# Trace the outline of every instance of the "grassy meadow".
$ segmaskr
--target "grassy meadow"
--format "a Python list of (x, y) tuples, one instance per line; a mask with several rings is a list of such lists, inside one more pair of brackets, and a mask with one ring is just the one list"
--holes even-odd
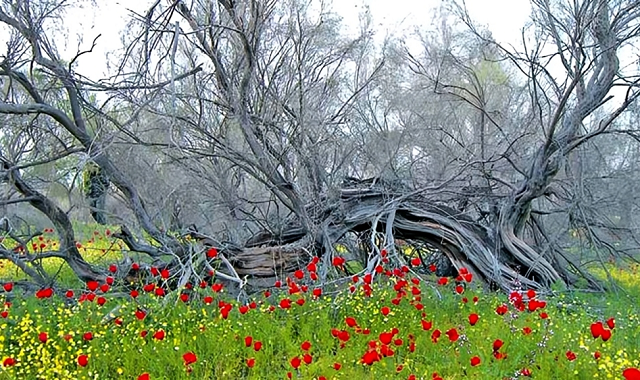
[[(230, 297), (215, 277), (170, 293), (165, 291), (171, 273), (156, 272), (153, 280), (133, 285), (136, 290), (122, 292), (117, 279), (114, 284), (78, 283), (61, 262), (47, 261), (46, 269), (57, 274), (66, 288), (26, 295), (15, 284), (22, 276), (7, 260), (0, 263), (0, 379), (411, 379), (636, 379), (640, 379), (640, 288), (637, 265), (607, 267), (620, 289), (606, 294), (564, 291), (540, 294), (528, 289), (516, 289), (509, 295), (485, 292), (464, 269), (458, 278), (439, 278), (434, 275), (418, 275), (409, 268), (378, 267), (373, 274), (362, 273), (351, 278), (348, 286), (327, 285), (320, 287), (314, 280), (315, 262), (241, 303)], [(88, 231), (79, 246), (88, 260), (108, 268), (121, 259), (121, 248), (108, 231)], [(34, 249), (56, 248), (55, 234), (48, 231), (34, 240)], [(346, 263), (334, 260), (338, 270)], [(412, 261), (411, 265), (429, 264)], [(605, 276), (603, 270), (593, 272)]]

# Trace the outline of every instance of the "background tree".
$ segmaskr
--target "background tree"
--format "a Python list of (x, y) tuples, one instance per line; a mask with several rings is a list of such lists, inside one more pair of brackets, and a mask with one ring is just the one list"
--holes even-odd
[[(505, 290), (517, 285), (546, 288), (555, 283), (600, 285), (582, 266), (593, 257), (605, 263), (602, 254), (636, 253), (633, 186), (637, 132), (633, 127), (637, 95), (635, 68), (626, 64), (624, 50), (636, 41), (639, 6), (630, 1), (585, 0), (571, 3), (533, 0), (532, 24), (523, 34), (523, 52), (512, 51), (496, 43), (487, 31), (476, 28), (465, 9), (453, 3), (434, 20), (435, 31), (418, 31), (419, 50), (393, 36), (376, 46), (370, 15), (362, 14), (360, 34), (350, 39), (341, 34), (341, 20), (319, 1), (155, 1), (144, 14), (133, 16), (114, 75), (105, 80), (93, 81), (75, 72), (77, 60), (91, 48), (64, 62), (52, 39), (55, 21), (64, 17), (66, 4), (4, 1), (0, 9), (0, 20), (13, 35), (0, 65), (5, 82), (0, 110), (8, 129), (2, 136), (4, 206), (26, 203), (52, 221), (62, 241), (59, 251), (20, 256), (4, 245), (1, 252), (41, 284), (49, 277), (33, 258), (62, 257), (83, 280), (105, 275), (85, 262), (76, 248), (72, 220), (91, 210), (97, 221), (121, 224), (120, 237), (130, 251), (148, 255), (152, 264), (174, 268), (179, 286), (212, 268), (202, 243), (217, 245), (227, 266), (219, 275), (244, 285), (243, 278), (281, 275), (306, 263), (311, 255), (323, 256), (322, 276), (341, 275), (329, 266), (337, 246), (345, 246), (367, 271), (379, 263), (385, 250), (393, 265), (405, 265), (407, 253), (444, 263), (437, 273), (464, 266), (488, 283)], [(94, 167), (108, 179), (106, 203), (79, 204), (82, 173)], [(4, 230), (26, 244), (33, 236), (20, 237), (7, 223)], [(466, 31), (452, 26), (453, 17), (466, 23)]]

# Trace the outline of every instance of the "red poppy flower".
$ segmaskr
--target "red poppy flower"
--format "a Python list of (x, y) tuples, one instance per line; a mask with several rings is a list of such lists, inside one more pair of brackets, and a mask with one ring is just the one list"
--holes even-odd
[(469, 315), (468, 319), (471, 326), (473, 326), (478, 322), (479, 318), (478, 314), (474, 313), (473, 313)]
[(379, 339), (382, 344), (386, 345), (390, 344), (393, 338), (393, 333), (389, 332), (384, 332), (379, 335)]
[(361, 359), (362, 364), (371, 365), (380, 360), (381, 358), (377, 351), (373, 350), (371, 351), (367, 351), (363, 356)]
[(194, 363), (197, 361), (197, 357), (195, 353), (190, 351), (182, 355), (185, 366), (189, 366), (189, 365)]
[(532, 333), (532, 329), (529, 327), (527, 326), (523, 328), (522, 331), (524, 335), (528, 335)]
[(445, 332), (451, 342), (454, 342), (458, 340), (459, 338), (459, 334), (457, 330), (458, 329), (453, 328)]
[(548, 314), (546, 312), (542, 312), (541, 314), (540, 312), (540, 318), (543, 319), (548, 319)]
[(295, 277), (300, 280), (304, 278), (304, 272), (301, 270), (296, 270), (294, 273), (294, 277)]
[(170, 275), (169, 271), (166, 269), (162, 269), (164, 270), (161, 270), (160, 274), (163, 279), (168, 279)]
[(253, 340), (252, 336), (247, 336), (244, 338), (245, 346), (246, 347), (250, 347), (252, 345), (253, 341)]
[(317, 267), (316, 263), (312, 263), (314, 262), (311, 263), (307, 265), (307, 270), (311, 273), (315, 272), (317, 271)]
[(431, 329), (432, 327), (432, 321), (425, 321), (424, 318), (421, 322), (423, 330), (427, 331)]
[(435, 329), (437, 330), (434, 330), (431, 336), (432, 341), (433, 343), (437, 343), (441, 335), (441, 331), (439, 329)]
[(614, 329), (615, 327), (615, 320), (612, 316), (612, 318), (609, 318), (606, 322), (607, 326), (611, 329)]
[(527, 368), (523, 368), (520, 372), (521, 375), (523, 376), (530, 377), (531, 375), (531, 371)]
[(493, 350), (494, 352), (497, 351), (503, 346), (504, 342), (502, 340), (498, 339), (496, 339), (493, 343)]
[(293, 357), (290, 361), (291, 366), (295, 369), (298, 369), (301, 364), (301, 359), (297, 356), (295, 357)]
[(140, 332), (140, 336), (141, 338), (145, 338), (148, 334), (148, 331), (146, 330), (144, 330)]
[(332, 261), (332, 265), (338, 267), (342, 266), (345, 262), (345, 259), (339, 256), (335, 256)]
[(145, 311), (138, 309), (137, 311), (136, 309), (135, 315), (138, 320), (143, 320), (146, 316), (147, 313)]
[(143, 286), (143, 290), (146, 292), (151, 292), (155, 289), (155, 285), (154, 283), (150, 283)]
[(238, 309), (241, 315), (242, 314), (246, 314), (249, 310), (249, 306), (245, 305), (243, 305), (238, 308)]
[(437, 282), (438, 284), (443, 286), (447, 284), (448, 282), (448, 278), (446, 277), (440, 277)]
[(528, 310), (532, 312), (542, 308), (546, 307), (546, 302), (544, 301), (539, 301), (535, 299), (531, 299), (529, 302), (528, 306)]
[(390, 357), (394, 355), (394, 351), (386, 345), (382, 345), (380, 348), (380, 354), (384, 357)]
[(455, 292), (458, 294), (462, 294), (464, 291), (464, 287), (461, 285), (457, 285), (455, 288)]
[(77, 361), (78, 365), (84, 367), (88, 365), (88, 356), (84, 354), (82, 354), (78, 356)]
[(640, 380), (640, 370), (637, 368), (626, 368), (622, 373), (623, 377), (627, 380)]
[(117, 266), (112, 264), (113, 265), (110, 265), (108, 270), (112, 273), (116, 273), (117, 271)]
[(296, 303), (297, 304), (300, 306), (303, 306), (305, 303), (305, 299), (303, 298), (301, 298), (297, 300)]
[(0, 317), (5, 318), (9, 317), (8, 316), (8, 311), (4, 310), (1, 312), (0, 313)]
[(74, 296), (74, 292), (72, 290), (68, 290), (65, 294), (66, 297), (69, 298), (73, 298)]
[(153, 338), (157, 340), (163, 340), (165, 336), (165, 333), (163, 329), (159, 330), (153, 334)]
[(411, 264), (414, 266), (418, 266), (421, 265), (421, 262), (420, 258), (416, 257), (411, 260)]
[(139, 296), (139, 292), (135, 289), (130, 292), (130, 296), (135, 299), (136, 298)]
[(46, 343), (48, 339), (48, 334), (45, 332), (41, 332), (38, 336), (39, 341), (42, 343)]
[(213, 303), (213, 297), (209, 296), (205, 296), (203, 299), (203, 302), (208, 305), (211, 305), (209, 304)]
[(333, 368), (337, 371), (341, 369), (342, 365), (341, 364), (336, 362), (336, 363), (333, 364)]
[(260, 348), (261, 350), (263, 344), (262, 343), (261, 341), (256, 341), (254, 344), (254, 351), (260, 351)]
[(153, 276), (157, 276), (159, 275), (159, 271), (156, 267), (152, 267), (151, 266), (150, 271)]
[(599, 360), (601, 357), (601, 353), (599, 351), (595, 351), (594, 354), (594, 358), (595, 360)]
[(44, 288), (46, 289), (42, 289), (36, 292), (36, 297), (40, 299), (45, 298), (50, 298), (53, 294), (53, 289), (49, 288)]
[(301, 345), (301, 349), (305, 351), (308, 351), (311, 347), (311, 343), (308, 341), (304, 341)]
[(598, 321), (599, 322), (592, 323), (590, 327), (590, 330), (594, 339), (596, 339), (600, 337), (601, 336), (604, 329), (603, 324), (602, 322)]
[(132, 263), (131, 268), (132, 270), (136, 271), (140, 269), (140, 267), (138, 263)]
[(218, 253), (217, 249), (214, 247), (212, 247), (207, 250), (207, 257), (212, 259), (217, 257)]
[(494, 350), (493, 355), (497, 360), (502, 360), (507, 358), (507, 354), (496, 351), (495, 352)]
[(611, 338), (612, 333), (611, 330), (605, 329), (603, 329), (601, 336), (602, 340), (606, 342), (607, 341)]
[(477, 356), (475, 356), (471, 358), (470, 362), (471, 366), (478, 366), (481, 362), (480, 358)]
[(574, 361), (577, 357), (575, 353), (570, 350), (566, 352), (566, 356), (569, 361)]
[(381, 308), (381, 313), (384, 315), (382, 316), (387, 316), (390, 312), (390, 308), (386, 306), (385, 306)]
[(83, 335), (83, 339), (89, 341), (91, 341), (93, 338), (93, 334), (90, 332), (85, 332)]
[(291, 307), (291, 300), (287, 298), (280, 300), (280, 304), (279, 304), (282, 309), (287, 309)]
[(303, 356), (303, 361), (308, 365), (312, 363), (312, 356), (310, 354), (306, 353)]
[(99, 283), (96, 281), (88, 281), (87, 284), (86, 283), (88, 289), (93, 292), (97, 290), (99, 286)]
[(16, 360), (10, 357), (7, 357), (3, 362), (3, 366), (6, 367), (10, 367), (15, 365), (16, 364)]
[(106, 298), (101, 296), (97, 298), (97, 301), (98, 305), (103, 306), (106, 302)]
[(180, 296), (180, 300), (185, 303), (188, 302), (189, 298), (189, 295), (185, 293), (182, 293)]
[(233, 305), (231, 304), (225, 304), (221, 307), (220, 311), (221, 315), (223, 318), (223, 319), (227, 319), (230, 312), (233, 308)]
[(163, 297), (165, 294), (165, 292), (163, 288), (158, 287), (158, 288), (154, 289), (156, 290), (154, 291), (156, 296)]
[(212, 290), (217, 293), (219, 293), (223, 288), (224, 287), (222, 283), (214, 283), (212, 286)]
[(507, 305), (503, 304), (496, 308), (496, 313), (499, 315), (503, 315), (507, 313), (508, 309)]
[(13, 283), (9, 282), (4, 284), (3, 285), (3, 289), (7, 292), (11, 292), (13, 288)]
[(318, 288), (314, 289), (312, 293), (314, 297), (319, 298), (322, 294), (322, 290), (321, 288)]
[(249, 368), (253, 368), (255, 365), (255, 358), (250, 358), (246, 360), (246, 363)]
[(140, 375), (137, 379), (138, 380), (150, 380), (150, 375), (148, 373), (144, 373)]

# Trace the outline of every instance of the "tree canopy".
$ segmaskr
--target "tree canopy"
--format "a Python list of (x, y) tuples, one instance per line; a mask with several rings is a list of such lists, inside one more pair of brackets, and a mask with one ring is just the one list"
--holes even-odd
[[(42, 260), (61, 257), (81, 280), (104, 280), (106, 270), (86, 261), (76, 246), (77, 222), (93, 222), (120, 227), (115, 236), (123, 242), (122, 262), (132, 253), (145, 254), (149, 265), (177, 268), (179, 287), (213, 269), (208, 247), (217, 247), (222, 265), (217, 274), (243, 288), (248, 282), (285, 275), (313, 256), (321, 257), (323, 281), (346, 275), (330, 264), (336, 255), (361, 264), (351, 270), (371, 272), (382, 259), (400, 267), (418, 256), (425, 265), (436, 262), (438, 275), (464, 267), (491, 287), (508, 291), (519, 284), (543, 290), (555, 284), (604, 288), (584, 266), (621, 257), (638, 260), (637, 167), (640, 163), (637, 120), (638, 68), (632, 57), (639, 36), (640, 4), (630, 0), (531, 0), (532, 14), (519, 48), (501, 45), (474, 23), (462, 2), (446, 2), (429, 30), (391, 36), (379, 44), (371, 16), (364, 12), (357, 36), (346, 35), (341, 18), (322, 1), (193, 0), (154, 1), (143, 15), (132, 13), (112, 75), (104, 79), (84, 76), (76, 61), (91, 52), (100, 39), (68, 61), (61, 58), (60, 41), (72, 2), (1, 0), (0, 21), (10, 37), (0, 56), (0, 122), (0, 179), (3, 241), (0, 245), (0, 259), (9, 260), (40, 286), (56, 281), (55, 275), (42, 268)], [(34, 227), (53, 226), (61, 242), (58, 249), (44, 252), (29, 249)]]

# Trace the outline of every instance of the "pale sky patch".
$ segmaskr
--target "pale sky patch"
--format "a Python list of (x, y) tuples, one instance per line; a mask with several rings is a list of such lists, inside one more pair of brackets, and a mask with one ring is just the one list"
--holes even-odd
[[(98, 79), (107, 75), (106, 55), (110, 52), (122, 49), (121, 33), (126, 33), (126, 25), (132, 15), (131, 11), (143, 14), (153, 1), (147, 0), (133, 1), (98, 1), (94, 8), (89, 1), (83, 7), (71, 10), (66, 19), (66, 25), (69, 29), (67, 34), (58, 34), (56, 44), (61, 49), (62, 59), (71, 60), (78, 50), (78, 36), (82, 36), (81, 49), (88, 49), (96, 36), (101, 35), (92, 53), (82, 56), (78, 61), (77, 71), (93, 79)], [(334, 11), (342, 17), (347, 29), (357, 30), (360, 15), (368, 7), (373, 18), (373, 26), (376, 30), (376, 40), (381, 41), (386, 35), (397, 36), (411, 33), (417, 29), (427, 30), (433, 29), (434, 11), (442, 5), (442, 0), (335, 0), (332, 5)], [(466, 4), (473, 19), (481, 26), (487, 26), (498, 42), (515, 45), (519, 44), (521, 30), (529, 18), (530, 9), (529, 0), (467, 0)], [(0, 49), (4, 48), (7, 37), (6, 27), (0, 27)]]

